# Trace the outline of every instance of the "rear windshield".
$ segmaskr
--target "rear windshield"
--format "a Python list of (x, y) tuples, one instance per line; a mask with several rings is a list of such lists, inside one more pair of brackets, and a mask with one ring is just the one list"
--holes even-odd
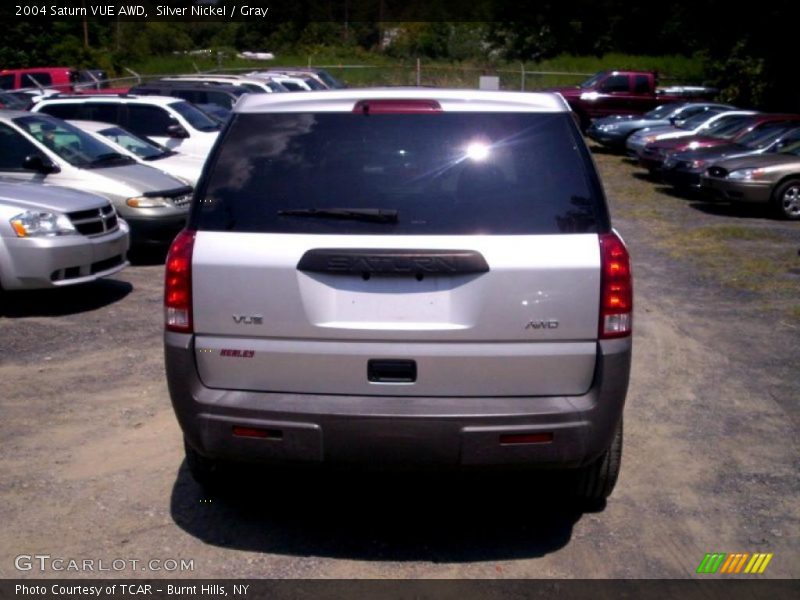
[[(430, 114), (385, 114), (321, 113), (235, 114), (200, 191), (192, 218), (194, 227), (206, 230), (250, 232), (354, 234), (493, 234), (590, 233), (608, 230), (608, 220), (604, 200), (591, 160), (568, 114), (502, 113), (448, 113)], [(396, 211), (396, 219), (383, 222), (323, 217), (320, 212), (332, 209)]]

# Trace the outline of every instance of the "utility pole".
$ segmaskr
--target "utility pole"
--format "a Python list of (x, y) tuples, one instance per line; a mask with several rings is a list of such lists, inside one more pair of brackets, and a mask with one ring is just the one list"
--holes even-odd
[(83, 30), (83, 36), (84, 48), (88, 50), (89, 46), (88, 25), (86, 13), (86, 4), (85, 0), (82, 0), (83, 14), (82, 22)]
[(349, 4), (348, 0), (345, 0), (344, 9), (344, 43), (347, 44), (349, 40)]

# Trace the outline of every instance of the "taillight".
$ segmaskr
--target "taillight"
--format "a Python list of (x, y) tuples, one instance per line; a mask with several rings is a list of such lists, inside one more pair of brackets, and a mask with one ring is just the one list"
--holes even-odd
[(630, 335), (632, 330), (633, 300), (633, 289), (629, 255), (627, 249), (621, 239), (614, 233), (599, 235), (601, 258), (601, 289), (599, 335), (600, 339), (616, 338)]
[(195, 232), (190, 230), (182, 230), (173, 241), (166, 259), (164, 304), (165, 310), (165, 326), (167, 330), (186, 333), (192, 333), (192, 297), (191, 266)]

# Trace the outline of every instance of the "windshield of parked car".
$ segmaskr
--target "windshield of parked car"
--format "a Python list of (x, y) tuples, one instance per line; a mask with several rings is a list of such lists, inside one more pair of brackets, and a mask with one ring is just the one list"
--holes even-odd
[[(197, 217), (199, 228), (219, 231), (354, 234), (517, 234), (598, 232), (607, 222), (604, 200), (587, 153), (569, 114), (501, 113), (462, 113), (365, 115), (349, 113), (234, 114), (218, 153), (210, 160), (214, 167), (200, 195)], [(360, 218), (321, 218), (348, 214)], [(373, 215), (392, 215), (392, 219), (377, 220)]]
[(195, 104), (195, 107), (201, 110), (212, 119), (222, 124), (226, 122), (232, 111), (215, 104), (204, 104)]
[(266, 93), (262, 85), (251, 83), (238, 83), (237, 86), (243, 88), (248, 92), (253, 93)]
[(266, 83), (273, 92), (289, 92), (288, 88), (287, 88), (276, 81), (271, 80), (267, 80)]
[(120, 127), (110, 127), (97, 132), (107, 138), (131, 152), (144, 160), (156, 160), (171, 155), (173, 153), (149, 140), (146, 140)]
[(737, 142), (753, 149), (762, 149), (772, 144), (790, 128), (787, 124), (779, 121), (774, 123), (767, 123), (743, 135)]
[(316, 72), (317, 76), (331, 89), (337, 89), (345, 87), (341, 82), (326, 71), (322, 70)]
[(679, 109), (679, 105), (673, 104), (668, 104), (659, 106), (652, 110), (644, 114), (643, 117), (647, 119), (664, 119), (674, 113)]
[(718, 138), (725, 139), (733, 139), (753, 124), (753, 120), (752, 115), (728, 115), (720, 118), (708, 127), (702, 131), (703, 135), (707, 135)]
[(605, 77), (605, 72), (599, 72), (588, 79), (579, 85), (579, 88), (584, 89), (591, 88), (595, 86), (601, 79)]
[(323, 90), (328, 89), (327, 87), (312, 77), (302, 77), (301, 79), (313, 90)]
[(714, 116), (721, 111), (709, 110), (708, 111), (695, 115), (681, 122), (677, 127), (686, 130), (695, 130), (707, 122)]
[(287, 90), (295, 92), (298, 91), (306, 91), (304, 87), (297, 83), (292, 81), (286, 80), (280, 80), (281, 85), (283, 85)]
[(197, 108), (187, 102), (176, 102), (169, 105), (176, 112), (185, 119), (194, 129), (205, 132), (219, 131), (221, 128), (221, 124), (214, 120)]
[(112, 147), (98, 140), (79, 129), (63, 121), (42, 115), (32, 115), (13, 119), (14, 123), (29, 134), (44, 146), (72, 165), (83, 168), (91, 168), (117, 166), (135, 162), (132, 158), (118, 152)]
[(800, 129), (795, 129), (784, 137), (777, 152), (783, 154), (793, 154), (797, 155), (800, 154)]

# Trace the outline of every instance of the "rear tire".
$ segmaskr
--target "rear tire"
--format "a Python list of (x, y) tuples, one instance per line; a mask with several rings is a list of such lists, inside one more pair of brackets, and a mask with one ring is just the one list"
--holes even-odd
[(779, 218), (791, 220), (800, 220), (800, 179), (790, 179), (778, 186), (773, 195), (773, 208), (776, 215)]
[(580, 469), (577, 474), (577, 483), (576, 496), (580, 503), (588, 508), (595, 508), (601, 505), (611, 494), (615, 486), (620, 472), (623, 443), (623, 423), (621, 418), (610, 446), (602, 456), (589, 465)]
[(219, 488), (222, 478), (223, 470), (221, 462), (201, 455), (193, 448), (189, 444), (184, 437), (184, 445), (187, 467), (194, 480), (202, 487), (207, 490), (215, 490)]

